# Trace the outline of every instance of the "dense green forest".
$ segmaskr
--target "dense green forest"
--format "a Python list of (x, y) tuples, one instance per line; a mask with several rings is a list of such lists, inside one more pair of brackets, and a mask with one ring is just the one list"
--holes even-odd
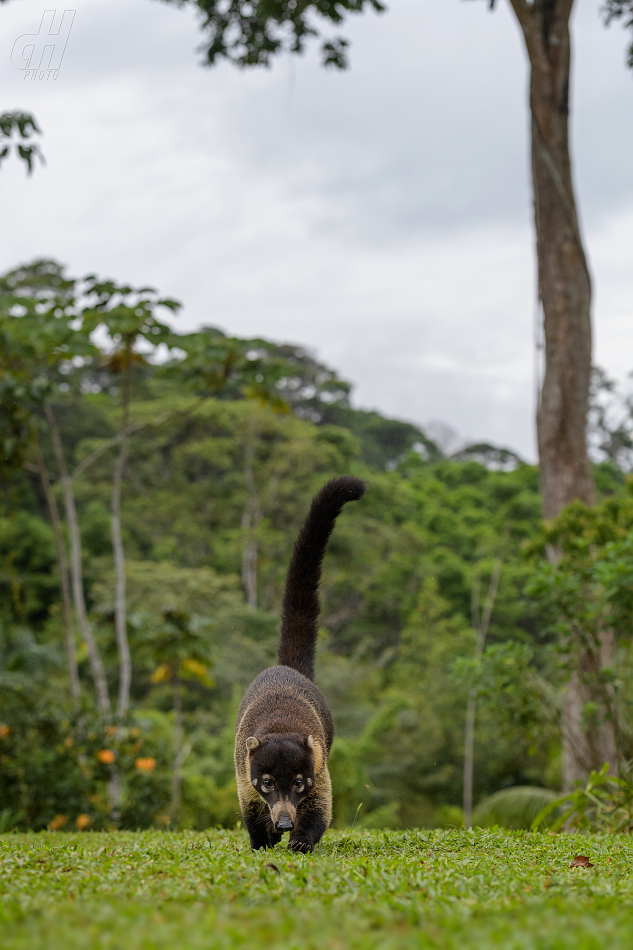
[[(214, 328), (178, 335), (158, 318), (162, 308), (177, 312), (177, 303), (107, 282), (70, 280), (54, 262), (39, 262), (8, 273), (0, 283), (0, 397), (2, 453), (0, 527), (0, 825), (7, 827), (233, 827), (239, 819), (232, 764), (234, 716), (244, 688), (261, 669), (275, 662), (281, 594), (291, 546), (315, 491), (331, 476), (352, 472), (367, 481), (366, 497), (341, 517), (325, 559), (317, 679), (332, 709), (338, 733), (331, 758), (335, 822), (371, 828), (461, 824), (465, 717), (469, 691), (477, 694), (474, 757), (474, 804), (500, 789), (524, 785), (560, 789), (560, 697), (571, 630), (581, 610), (610, 610), (615, 631), (627, 631), (632, 609), (626, 597), (633, 504), (616, 450), (594, 469), (602, 501), (593, 514), (576, 504), (557, 525), (542, 524), (537, 470), (506, 449), (473, 445), (449, 458), (416, 426), (350, 407), (350, 386), (299, 346), (230, 338)], [(73, 645), (66, 648), (62, 572), (75, 596), (67, 488), (76, 507), (86, 619), (71, 617)], [(126, 588), (122, 615), (112, 534), (117, 476), (121, 487), (120, 524)], [(623, 633), (608, 685), (628, 705), (628, 654)], [(129, 705), (120, 698), (124, 639), (131, 654)], [(104, 664), (107, 707), (96, 700), (95, 655)], [(59, 515), (67, 564), (61, 564), (51, 515), (51, 497)], [(565, 553), (556, 570), (547, 564), (547, 544), (558, 544)], [(476, 654), (477, 633), (488, 610), (487, 636), (481, 657)], [(629, 749), (625, 715), (621, 715), (621, 755)], [(75, 650), (78, 677), (73, 697), (71, 652)], [(606, 608), (596, 585), (611, 598)]]

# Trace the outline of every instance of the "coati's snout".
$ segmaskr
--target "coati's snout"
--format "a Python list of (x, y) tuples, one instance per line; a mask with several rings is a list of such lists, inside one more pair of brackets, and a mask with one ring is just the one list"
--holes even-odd
[(262, 799), (268, 806), (274, 827), (278, 832), (293, 831), (297, 820), (297, 809), (301, 801), (314, 787), (314, 745), (312, 736), (303, 737), (297, 734), (276, 734), (264, 735), (261, 739), (251, 736), (246, 741), (250, 767), (251, 783)]

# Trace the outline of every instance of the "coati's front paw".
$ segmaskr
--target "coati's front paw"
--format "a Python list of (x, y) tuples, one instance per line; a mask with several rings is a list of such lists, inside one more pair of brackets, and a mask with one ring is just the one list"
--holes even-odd
[(295, 852), (308, 853), (312, 853), (314, 845), (300, 840), (293, 840), (291, 839), (288, 844), (288, 849)]

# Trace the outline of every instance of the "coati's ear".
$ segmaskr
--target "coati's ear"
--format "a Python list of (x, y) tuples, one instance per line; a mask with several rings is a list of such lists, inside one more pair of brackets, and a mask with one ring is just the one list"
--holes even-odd
[(314, 749), (314, 742), (313, 737), (314, 736), (310, 735), (307, 738), (306, 743), (309, 749), (313, 751)]
[(254, 751), (259, 745), (259, 741), (256, 737), (252, 736), (246, 739), (246, 747), (249, 753)]

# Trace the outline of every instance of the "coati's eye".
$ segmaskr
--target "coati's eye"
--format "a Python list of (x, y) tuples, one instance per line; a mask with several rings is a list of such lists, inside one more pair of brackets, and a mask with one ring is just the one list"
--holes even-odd
[(262, 783), (263, 787), (268, 790), (272, 789), (274, 785), (274, 781), (271, 776), (267, 776), (263, 778)]
[(298, 789), (302, 788), (303, 784), (303, 780), (300, 776), (295, 779), (294, 786), (297, 790)]

